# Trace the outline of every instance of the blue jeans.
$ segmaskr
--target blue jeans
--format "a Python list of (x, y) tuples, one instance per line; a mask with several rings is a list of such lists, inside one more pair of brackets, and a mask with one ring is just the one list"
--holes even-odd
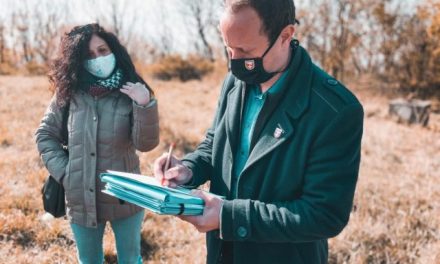
[[(135, 264), (142, 263), (142, 259), (140, 253), (141, 228), (144, 215), (144, 210), (132, 216), (121, 219), (110, 221), (111, 226), (115, 236), (118, 261), (119, 264)], [(106, 223), (101, 223), (95, 228), (90, 228), (71, 223), (71, 226), (76, 244), (78, 253), (78, 262), (81, 264), (94, 264), (103, 263), (104, 258), (103, 253), (103, 236)]]

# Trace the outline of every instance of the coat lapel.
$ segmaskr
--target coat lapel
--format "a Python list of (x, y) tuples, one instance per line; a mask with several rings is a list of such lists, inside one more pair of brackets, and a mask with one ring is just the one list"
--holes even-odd
[(294, 129), (292, 126), (286, 113), (283, 111), (280, 116), (274, 117), (268, 123), (263, 131), (262, 130), (261, 136), (252, 150), (243, 170), (241, 174), (260, 159), (267, 155), (282, 144), (289, 138), (294, 135)]
[(240, 175), (242, 175), (247, 169), (281, 145), (294, 134), (294, 129), (292, 122), (300, 117), (308, 107), (313, 76), (312, 75), (312, 63), (310, 58), (306, 52), (302, 47), (299, 47), (299, 54), (295, 55), (294, 60), (291, 67), (294, 67), (290, 75), (287, 82), (289, 86), (285, 97), (280, 104), (278, 108), (270, 118), (262, 132), (260, 137), (256, 143), (250, 154), (247, 162)]
[(232, 156), (234, 156), (234, 152), (235, 148), (234, 147), (238, 142), (240, 123), (242, 108), (242, 99), (244, 90), (243, 85), (241, 85), (240, 81), (236, 81), (234, 85), (235, 85), (233, 89), (232, 88), (228, 95), (227, 105), (226, 124), (227, 136), (232, 152)]

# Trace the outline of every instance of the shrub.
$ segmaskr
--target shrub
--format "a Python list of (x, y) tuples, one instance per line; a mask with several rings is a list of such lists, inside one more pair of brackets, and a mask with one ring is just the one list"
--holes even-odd
[(32, 61), (25, 65), (26, 74), (31, 75), (43, 75), (47, 74), (47, 68), (44, 64), (40, 64), (36, 62)]
[(379, 76), (384, 80), (395, 85), (403, 92), (408, 93), (414, 93), (423, 97), (430, 97), (440, 93), (440, 76), (438, 73), (440, 69), (440, 49), (438, 44), (440, 39), (440, 2), (427, 1), (427, 2), (419, 6), (413, 15), (401, 15), (397, 13), (393, 14), (386, 11), (386, 3), (381, 3), (376, 9), (374, 14), (381, 28), (383, 40), (380, 51), (384, 57), (383, 69)]
[(12, 63), (5, 62), (4, 63), (0, 63), (0, 75), (12, 75), (17, 73), (18, 71), (19, 70), (15, 67), (10, 64)]
[(170, 55), (162, 58), (155, 64), (152, 66), (151, 70), (154, 78), (167, 81), (176, 78), (184, 82), (190, 80), (195, 79), (199, 80), (207, 74), (212, 72), (214, 67), (211, 62), (207, 59), (197, 56), (193, 55), (189, 56), (185, 59), (180, 55)]

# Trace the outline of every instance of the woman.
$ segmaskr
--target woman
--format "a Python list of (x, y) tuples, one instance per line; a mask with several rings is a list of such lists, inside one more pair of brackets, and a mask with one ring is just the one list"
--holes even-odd
[[(36, 139), (39, 152), (49, 173), (65, 187), (67, 215), (70, 221), (78, 252), (79, 263), (103, 263), (102, 239), (106, 222), (109, 221), (114, 232), (119, 263), (141, 263), (140, 248), (140, 234), (144, 211), (139, 207), (119, 200), (101, 192), (104, 186), (98, 175), (107, 170), (113, 170), (140, 173), (139, 159), (135, 151), (149, 151), (158, 145), (159, 139), (158, 113), (157, 104), (151, 89), (136, 72), (132, 61), (126, 50), (120, 43), (115, 35), (106, 31), (97, 24), (89, 24), (84, 26), (76, 27), (61, 39), (61, 55), (54, 61), (49, 77), (56, 93), (52, 100), (36, 133)], [(67, 122), (68, 155), (62, 148), (63, 136), (63, 125)], [(63, 124), (63, 115), (67, 118)]]

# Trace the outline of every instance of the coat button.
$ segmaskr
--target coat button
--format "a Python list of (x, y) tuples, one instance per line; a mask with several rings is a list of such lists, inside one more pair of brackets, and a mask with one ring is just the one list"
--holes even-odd
[(95, 117), (94, 115), (93, 120), (96, 121), (97, 119), (96, 115)]
[(94, 156), (95, 156), (95, 152), (94, 154), (93, 152), (89, 155)]
[(91, 188), (88, 190), (91, 192), (95, 191)]
[(334, 79), (328, 79), (327, 82), (329, 85), (334, 86), (338, 85), (338, 81)]
[(243, 238), (247, 236), (247, 232), (248, 233), (246, 228), (242, 226), (241, 226), (237, 229), (237, 233), (239, 237)]

